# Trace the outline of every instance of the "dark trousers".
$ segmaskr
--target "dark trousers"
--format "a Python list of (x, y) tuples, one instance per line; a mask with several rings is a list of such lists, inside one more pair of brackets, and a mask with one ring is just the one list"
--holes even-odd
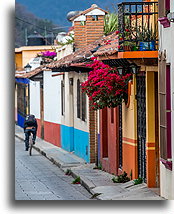
[(36, 137), (36, 129), (26, 129), (25, 132), (25, 142), (24, 140), (25, 144), (25, 147), (28, 148), (29, 148), (29, 137), (32, 132), (33, 136), (33, 139), (32, 139), (35, 143)]

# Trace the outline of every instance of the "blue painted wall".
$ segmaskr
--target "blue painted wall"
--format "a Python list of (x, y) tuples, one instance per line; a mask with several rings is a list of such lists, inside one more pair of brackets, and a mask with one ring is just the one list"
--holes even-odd
[(24, 123), (25, 117), (21, 115), (18, 113), (17, 116), (17, 124), (23, 128), (24, 127)]
[(74, 145), (73, 141), (74, 137), (74, 128), (72, 127), (70, 127), (63, 125), (60, 126), (61, 134), (61, 145), (63, 149), (70, 152), (74, 150)]
[(90, 153), (89, 138), (89, 134), (90, 133), (86, 132), (76, 129), (74, 129), (74, 154), (82, 158), (87, 162), (91, 161), (90, 160)]
[(61, 125), (61, 145), (64, 150), (69, 151), (74, 151), (74, 154), (82, 158), (87, 162), (91, 161), (90, 160), (90, 156), (89, 139), (89, 133), (87, 132), (82, 131), (74, 128), (75, 127), (70, 127), (63, 125)]

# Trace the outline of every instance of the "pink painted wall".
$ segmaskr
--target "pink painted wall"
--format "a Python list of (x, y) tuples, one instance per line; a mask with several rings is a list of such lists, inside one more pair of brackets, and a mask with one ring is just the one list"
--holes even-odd
[(44, 140), (51, 143), (56, 146), (61, 147), (60, 136), (60, 125), (55, 123), (44, 121)]

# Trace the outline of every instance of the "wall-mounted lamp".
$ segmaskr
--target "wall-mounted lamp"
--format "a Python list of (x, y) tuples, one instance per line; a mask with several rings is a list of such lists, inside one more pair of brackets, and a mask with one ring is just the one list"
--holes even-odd
[(69, 78), (69, 84), (72, 85), (73, 85), (73, 78)]
[(26, 72), (30, 72), (32, 67), (29, 63), (28, 63), (24, 68)]
[(170, 22), (174, 22), (174, 12), (172, 12), (168, 14), (167, 17), (168, 18)]
[(122, 75), (123, 73), (123, 67), (120, 66), (118, 67), (117, 68), (119, 75)]
[(136, 74), (138, 70), (138, 66), (134, 63), (133, 63), (129, 66), (131, 69), (132, 74)]

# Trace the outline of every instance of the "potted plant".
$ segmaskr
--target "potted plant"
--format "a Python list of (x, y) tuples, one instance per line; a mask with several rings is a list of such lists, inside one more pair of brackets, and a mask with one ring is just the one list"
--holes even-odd
[(37, 57), (42, 57), (43, 64), (44, 63), (50, 63), (54, 58), (55, 56), (56, 58), (57, 54), (55, 51), (43, 51), (45, 52), (41, 52), (37, 54)]
[(157, 28), (156, 26), (152, 27), (152, 26), (148, 28), (147, 26), (140, 26), (139, 28), (138, 26), (137, 33), (137, 40), (139, 40), (139, 50), (142, 51), (150, 50), (154, 50), (157, 48), (155, 47), (158, 34), (157, 33)]
[(126, 28), (124, 32), (125, 33), (120, 33), (120, 31), (116, 31), (117, 36), (118, 34), (119, 44), (118, 48), (119, 50), (128, 51), (134, 51), (138, 50), (138, 48), (135, 41), (133, 40), (133, 36), (132, 32), (130, 28)]

